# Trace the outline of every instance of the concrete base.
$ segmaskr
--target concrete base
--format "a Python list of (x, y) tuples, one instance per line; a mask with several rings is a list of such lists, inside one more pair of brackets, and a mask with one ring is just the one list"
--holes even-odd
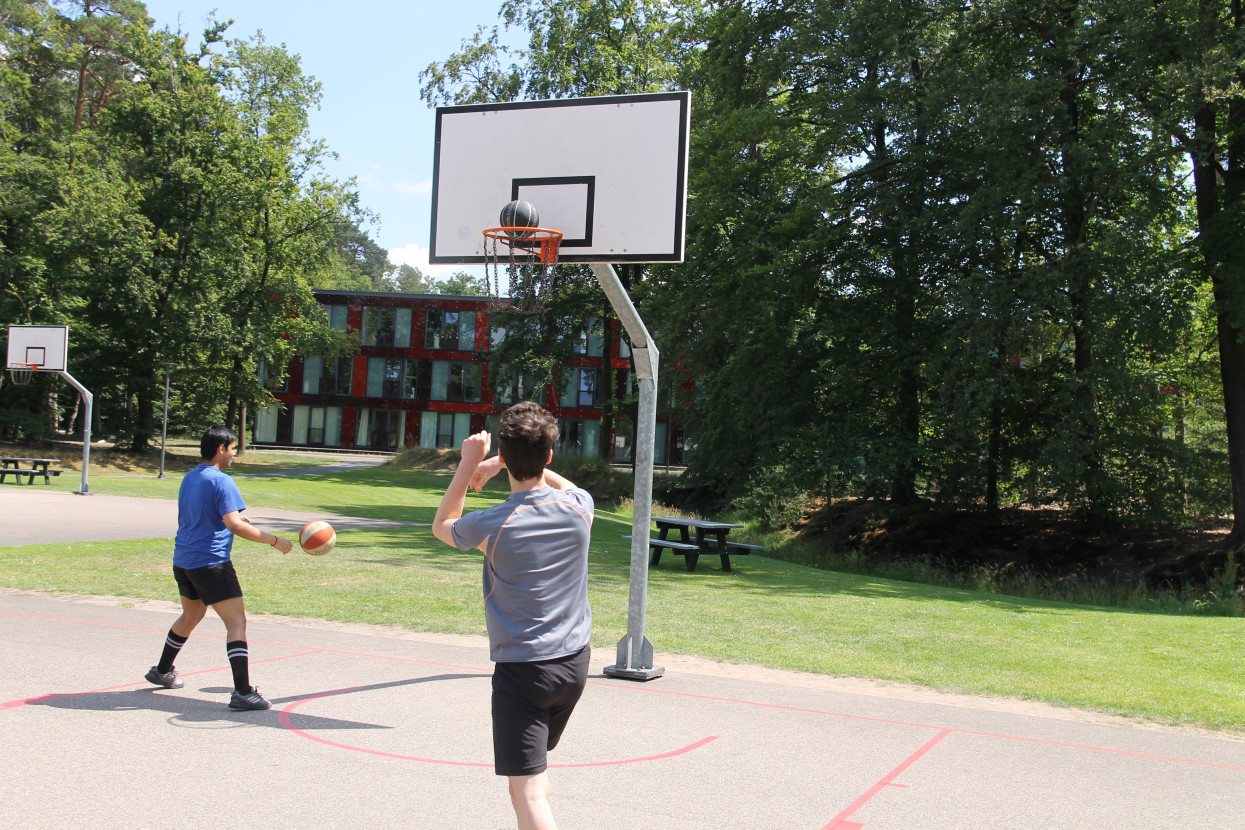
[(628, 668), (617, 665), (603, 667), (603, 674), (608, 677), (639, 681), (647, 681), (664, 675), (664, 667), (638, 668)]

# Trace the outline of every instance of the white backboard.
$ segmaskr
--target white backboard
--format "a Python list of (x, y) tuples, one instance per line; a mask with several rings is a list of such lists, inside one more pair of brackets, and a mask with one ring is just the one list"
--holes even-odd
[(8, 329), (7, 352), (7, 367), (12, 367), (16, 364), (36, 364), (38, 371), (67, 371), (67, 362), (68, 326), (58, 326), (12, 325)]
[(684, 257), (690, 92), (674, 92), (437, 108), (432, 191), (431, 264), (485, 262), (483, 229), (500, 226), (499, 213), (508, 202), (518, 198), (532, 203), (539, 213), (540, 227), (563, 231), (560, 262), (681, 262)]

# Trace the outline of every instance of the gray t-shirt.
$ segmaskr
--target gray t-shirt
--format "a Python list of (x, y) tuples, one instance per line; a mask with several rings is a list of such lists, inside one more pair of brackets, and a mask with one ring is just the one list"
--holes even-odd
[(451, 528), (456, 548), (468, 551), (489, 538), (483, 568), (483, 588), (492, 661), (498, 662), (527, 662), (552, 659), (573, 654), (590, 642), (591, 614), (587, 594), (587, 558), (594, 507), (590, 493), (579, 488), (563, 491), (547, 486), (511, 495), (504, 503), (460, 517)]

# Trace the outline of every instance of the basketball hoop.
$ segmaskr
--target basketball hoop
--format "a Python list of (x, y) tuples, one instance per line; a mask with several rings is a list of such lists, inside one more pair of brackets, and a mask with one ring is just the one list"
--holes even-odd
[(28, 384), (33, 374), (38, 367), (38, 364), (30, 363), (16, 363), (8, 366), (8, 371), (12, 382), (16, 385), (24, 385)]
[[(516, 314), (542, 314), (548, 311), (548, 303), (556, 283), (558, 255), (563, 235), (561, 231), (542, 228), (506, 226), (484, 229), (486, 285), (492, 310)], [(506, 301), (503, 302), (500, 276), (503, 266), (507, 276)]]

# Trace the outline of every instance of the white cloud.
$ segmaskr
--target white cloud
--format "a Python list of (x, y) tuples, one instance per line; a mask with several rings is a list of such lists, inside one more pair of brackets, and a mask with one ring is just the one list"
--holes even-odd
[(413, 243), (409, 243), (405, 247), (389, 249), (388, 254), (389, 260), (396, 265), (408, 264), (419, 269), (423, 273), (438, 279), (446, 278), (461, 271), (476, 272), (479, 267), (459, 264), (435, 265), (428, 264), (429, 248)]
[(424, 180), (416, 182), (412, 182), (405, 180), (399, 180), (393, 184), (393, 188), (400, 192), (419, 194), (431, 194), (432, 186), (431, 180)]

